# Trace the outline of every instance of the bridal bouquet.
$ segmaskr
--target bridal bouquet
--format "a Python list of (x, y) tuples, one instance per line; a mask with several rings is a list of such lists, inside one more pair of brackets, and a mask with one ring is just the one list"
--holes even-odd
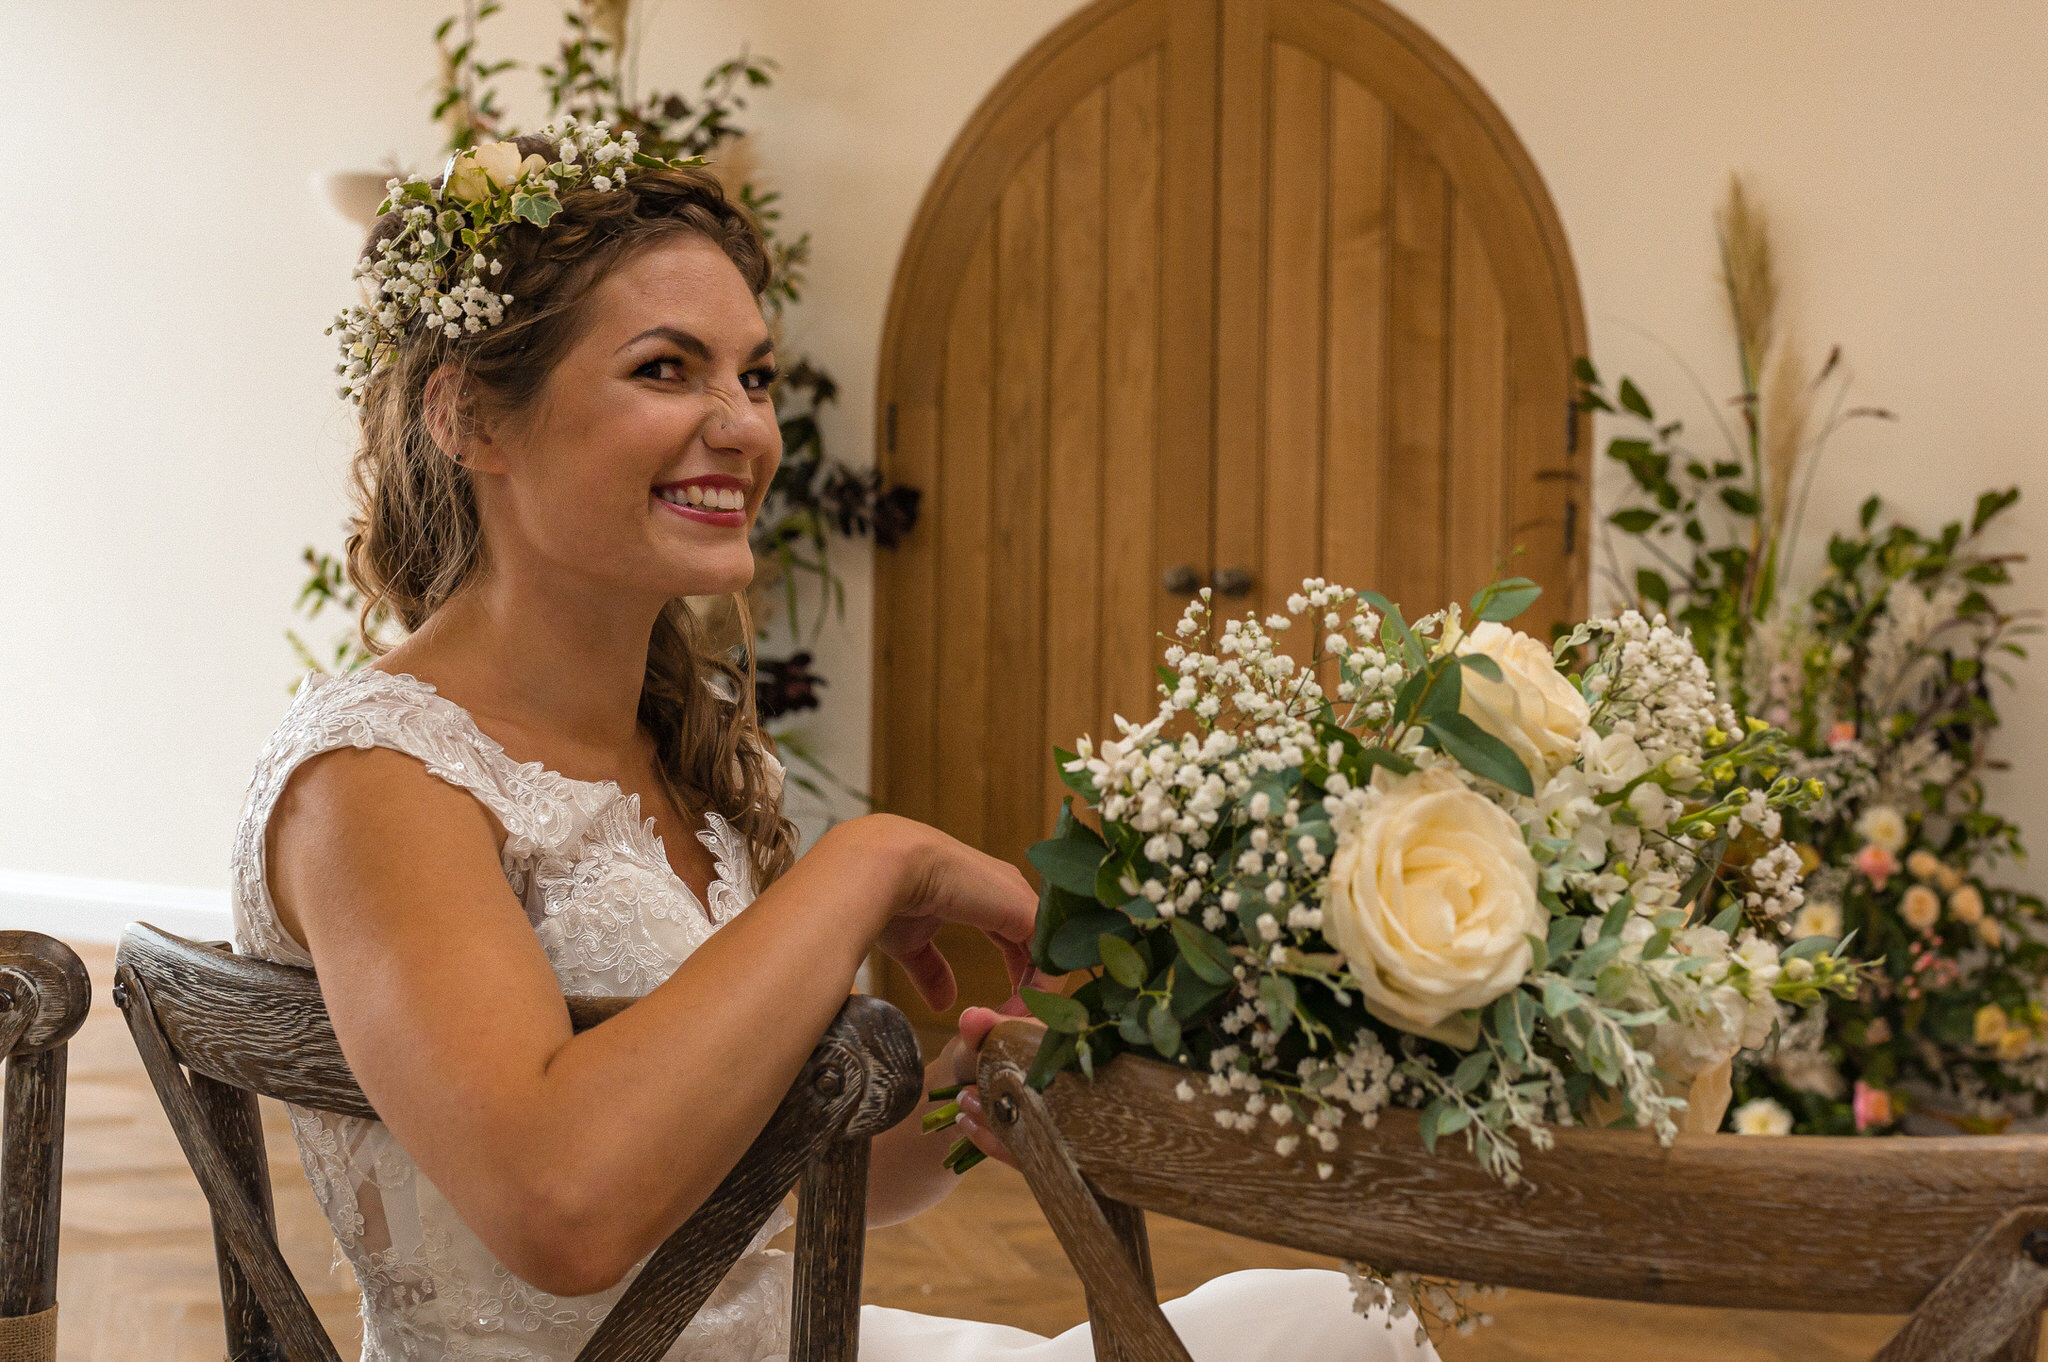
[[(1269, 618), (1213, 621), (1207, 591), (1189, 607), (1163, 660), (1158, 714), (1109, 741), (1057, 754), (1064, 780), (1099, 817), (1099, 831), (1064, 808), (1054, 836), (1029, 853), (1045, 882), (1032, 955), (1041, 970), (1088, 975), (1070, 997), (1026, 989), (1025, 1002), (1048, 1029), (1030, 1076), (1040, 1086), (1069, 1066), (1086, 1072), (1129, 1049), (1191, 1069), (1179, 1095), (1230, 1097), (1216, 1121), (1306, 1160), (1333, 1149), (1347, 1120), (1371, 1125), (1388, 1104), (1419, 1107), (1425, 1143), (1456, 1136), (1501, 1180), (1519, 1177), (1519, 1135), (1541, 1149), (1550, 1124), (1628, 1125), (1670, 1137), (1719, 1124), (1735, 1054), (1764, 1043), (1794, 1007), (1855, 986), (1831, 936), (1788, 936), (1800, 899), (1801, 857), (1782, 839), (1782, 817), (1819, 797), (1819, 786), (1791, 774), (1785, 737), (1759, 721), (1737, 722), (1684, 635), (1634, 612), (1581, 625), (1553, 648), (1506, 626), (1540, 590), (1516, 578), (1411, 625), (1385, 598), (1311, 579)], [(1297, 655), (1278, 641), (1296, 628), (1316, 636)]]

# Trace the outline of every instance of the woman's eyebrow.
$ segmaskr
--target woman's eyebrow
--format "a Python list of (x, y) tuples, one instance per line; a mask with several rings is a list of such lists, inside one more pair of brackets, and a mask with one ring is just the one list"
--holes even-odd
[[(667, 340), (692, 358), (707, 360), (711, 357), (711, 348), (698, 337), (674, 327), (665, 325), (651, 328), (630, 339), (619, 347), (620, 352), (648, 338), (661, 338)], [(746, 362), (751, 363), (760, 359), (774, 350), (772, 337), (763, 337), (748, 354)]]

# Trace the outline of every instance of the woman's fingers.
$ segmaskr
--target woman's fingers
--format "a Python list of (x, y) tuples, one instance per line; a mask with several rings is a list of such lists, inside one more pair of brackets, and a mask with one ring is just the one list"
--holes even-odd
[(989, 1157), (1014, 1168), (1016, 1160), (999, 1138), (988, 1128), (978, 1092), (971, 1088), (961, 1092), (959, 1126), (973, 1144)]
[(927, 941), (921, 947), (897, 958), (919, 995), (933, 1011), (943, 1011), (951, 1006), (957, 994), (957, 985), (953, 970), (943, 954), (933, 942)]

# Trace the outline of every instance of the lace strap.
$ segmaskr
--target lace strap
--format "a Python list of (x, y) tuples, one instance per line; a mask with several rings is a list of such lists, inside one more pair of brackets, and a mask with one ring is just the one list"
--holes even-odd
[(302, 948), (281, 930), (268, 892), (263, 833), (276, 802), (297, 768), (316, 755), (343, 748), (388, 748), (419, 759), (430, 773), (472, 794), (508, 832), (503, 854), (508, 865), (564, 842), (588, 821), (586, 790), (535, 763), (517, 763), (475, 726), (466, 712), (411, 676), (367, 670), (341, 676), (310, 676), (261, 755), (244, 806), (235, 848), (233, 905), (239, 945), (269, 958), (310, 965)]

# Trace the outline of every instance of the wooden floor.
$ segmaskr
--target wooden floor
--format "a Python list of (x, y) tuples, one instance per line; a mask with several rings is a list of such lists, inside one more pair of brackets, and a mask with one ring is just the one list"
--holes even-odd
[[(59, 1362), (219, 1362), (223, 1341), (206, 1208), (143, 1075), (119, 1015), (107, 1000), (111, 948), (81, 947), (96, 984), (94, 1012), (72, 1047), (60, 1283)], [(925, 1312), (995, 1320), (1051, 1334), (1086, 1317), (1079, 1286), (1019, 1177), (986, 1163), (942, 1207), (908, 1224), (877, 1231), (869, 1239), (865, 1297), (872, 1302)], [(1830, 1362), (1869, 1358), (1897, 1322), (1877, 1319), (1616, 1305), (1513, 1292), (1497, 1307), (1494, 1327), (1442, 1346), (1446, 1362), (1644, 1362)], [(302, 1174), (281, 1109), (265, 1103), (273, 1179), (285, 1252), (347, 1357), (360, 1345), (354, 1293), (346, 1267), (330, 1270), (332, 1243)], [(1218, 1273), (1244, 1267), (1329, 1265), (1328, 1261), (1153, 1218), (1153, 1244), (1162, 1296), (1178, 1296)]]

